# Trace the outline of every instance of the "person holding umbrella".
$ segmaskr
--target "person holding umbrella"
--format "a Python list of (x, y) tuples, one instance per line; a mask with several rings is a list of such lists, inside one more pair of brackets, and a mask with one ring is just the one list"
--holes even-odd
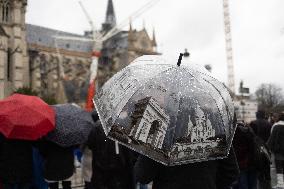
[(158, 189), (173, 189), (171, 188), (180, 189), (186, 188), (199, 189), (228, 189), (237, 178), (238, 178), (239, 172), (237, 163), (233, 149), (231, 149), (228, 158), (220, 160), (215, 160), (203, 162), (174, 166), (166, 166), (152, 160), (144, 156), (140, 156), (137, 161), (134, 168), (135, 176), (135, 180), (143, 184), (147, 184), (153, 181), (153, 188)]
[(43, 174), (44, 162), (43, 158), (40, 153), (38, 149), (39, 148), (33, 147), (33, 180), (32, 184), (31, 189), (48, 189), (48, 184), (45, 180)]
[(42, 154), (45, 159), (44, 171), (44, 175), (45, 179), (49, 182), (49, 187), (52, 189), (58, 189), (58, 181), (63, 181), (62, 184), (64, 189), (71, 189), (71, 176), (73, 175), (75, 167), (74, 166), (74, 155), (73, 150), (79, 146), (87, 141), (89, 134), (93, 127), (94, 123), (90, 114), (79, 107), (72, 104), (61, 104), (52, 106), (52, 107), (56, 113), (55, 122), (55, 129), (47, 134), (44, 138), (46, 139), (40, 144), (40, 150)]
[[(93, 189), (91, 181), (92, 175), (92, 160), (93, 162), (92, 152), (90, 148), (88, 147), (87, 143), (84, 143), (81, 147), (83, 155), (82, 156), (82, 173), (85, 184), (85, 189)], [(96, 111), (94, 110), (91, 112), (90, 113), (94, 122), (98, 121), (99, 119), (99, 117)]]
[(2, 138), (0, 144), (0, 179), (3, 184), (3, 189), (13, 189), (15, 186), (19, 189), (28, 189), (30, 188), (33, 176), (32, 171), (33, 167), (32, 150), (32, 141), (17, 140), (13, 140), (5, 138), (4, 136), (0, 134), (0, 138)]
[(133, 166), (135, 160), (130, 150), (107, 138), (106, 137), (103, 131), (100, 121), (95, 122), (95, 127), (89, 135), (89, 139), (87, 143), (88, 147), (92, 150), (92, 158), (93, 156), (92, 165), (92, 173), (91, 184), (93, 188), (98, 189), (135, 189), (135, 184), (133, 174)]
[(30, 188), (33, 176), (32, 172), (33, 168), (32, 147), (32, 142), (42, 137), (54, 128), (55, 118), (54, 110), (38, 97), (16, 94), (14, 94), (0, 101), (0, 137), (2, 141), (0, 144), (0, 179), (3, 184), (3, 189), (12, 189), (16, 187), (19, 189), (28, 189)]
[(153, 188), (158, 189), (176, 188), (213, 189), (225, 189), (235, 180), (239, 172), (236, 159), (231, 145), (236, 126), (234, 119), (234, 105), (228, 89), (219, 81), (213, 77), (204, 67), (182, 59), (184, 54), (180, 53), (178, 60), (172, 60), (166, 57), (154, 55), (146, 55), (138, 58), (107, 81), (94, 98), (95, 106), (100, 117), (101, 124), (105, 133), (108, 137), (141, 154), (135, 166), (136, 180), (143, 184), (153, 181)]
[(59, 181), (63, 181), (62, 182), (63, 189), (71, 189), (71, 178), (74, 173), (75, 168), (74, 165), (74, 160), (73, 147), (62, 147), (58, 145), (55, 143), (48, 141), (41, 141), (39, 145), (39, 149), (44, 159), (44, 165), (43, 174), (44, 178), (48, 183), (49, 188), (52, 189), (58, 189), (59, 187)]

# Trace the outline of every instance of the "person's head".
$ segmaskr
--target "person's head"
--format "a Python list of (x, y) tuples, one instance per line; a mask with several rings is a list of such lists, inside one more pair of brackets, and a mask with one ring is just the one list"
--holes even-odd
[(284, 112), (280, 113), (279, 112), (278, 121), (284, 121), (284, 113), (282, 113)]
[(277, 122), (278, 118), (278, 113), (272, 113), (271, 118), (271, 122), (273, 123)]
[(265, 111), (261, 110), (258, 110), (256, 113), (256, 118), (259, 119), (265, 119)]

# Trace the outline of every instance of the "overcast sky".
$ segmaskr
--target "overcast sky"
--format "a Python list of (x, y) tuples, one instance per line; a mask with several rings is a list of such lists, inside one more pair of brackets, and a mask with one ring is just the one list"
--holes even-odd
[[(143, 21), (147, 30), (151, 35), (154, 26), (156, 33), (156, 37), (159, 51), (168, 56), (176, 56), (178, 59), (178, 53), (187, 48), (191, 54), (192, 61), (201, 64), (211, 64), (213, 69), (212, 74), (218, 79), (227, 83), (227, 67), (226, 63), (224, 34), (222, 0), (161, 0), (137, 19), (132, 18), (133, 27), (137, 29), (143, 29)], [(262, 83), (275, 83), (284, 89), (284, 0), (239, 0), (230, 2), (234, 63), (236, 88), (237, 90), (240, 80), (244, 80), (244, 85), (253, 91)], [(90, 26), (84, 14), (79, 5), (77, 0), (28, 0), (28, 4), (26, 18), (27, 23), (43, 26), (70, 32), (82, 34), (84, 30), (89, 30)], [(130, 15), (150, 0), (113, 0), (115, 10), (118, 24), (123, 21)], [(107, 0), (82, 0), (82, 1), (97, 27), (100, 28), (105, 16)], [(127, 23), (123, 29), (129, 28)]]

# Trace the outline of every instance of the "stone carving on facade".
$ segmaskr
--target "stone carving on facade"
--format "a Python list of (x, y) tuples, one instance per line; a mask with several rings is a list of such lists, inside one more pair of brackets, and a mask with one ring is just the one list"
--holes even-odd
[(7, 43), (6, 41), (0, 40), (0, 50), (7, 51), (8, 50)]
[[(82, 95), (82, 90), (85, 90), (85, 86), (87, 83), (89, 75), (89, 66), (90, 62), (83, 60), (85, 59), (72, 58), (64, 56), (63, 59), (56, 54), (46, 53), (40, 53), (32, 59), (32, 79), (31, 83), (33, 88), (39, 91), (43, 96), (46, 95), (57, 98), (59, 92), (60, 94), (64, 96), (66, 91), (68, 93), (66, 99), (62, 101), (58, 101), (61, 103), (68, 102), (74, 102), (79, 103)], [(63, 73), (61, 71), (60, 64), (62, 64), (63, 69)], [(67, 78), (62, 78), (62, 74), (64, 73)], [(63, 88), (60, 86), (63, 85)]]

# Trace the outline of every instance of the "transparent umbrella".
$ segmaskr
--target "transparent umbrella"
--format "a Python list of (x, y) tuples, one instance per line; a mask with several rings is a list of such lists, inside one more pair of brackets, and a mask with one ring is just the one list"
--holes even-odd
[(181, 65), (177, 66), (176, 61), (172, 61), (161, 56), (147, 55), (136, 59), (128, 66), (112, 77), (102, 88), (95, 97), (94, 101), (105, 132), (108, 137), (140, 153), (166, 165), (173, 165), (217, 159), (226, 157), (230, 148), (235, 129), (234, 121), (234, 107), (229, 93), (226, 87), (220, 82), (211, 76), (205, 68), (183, 60)]

